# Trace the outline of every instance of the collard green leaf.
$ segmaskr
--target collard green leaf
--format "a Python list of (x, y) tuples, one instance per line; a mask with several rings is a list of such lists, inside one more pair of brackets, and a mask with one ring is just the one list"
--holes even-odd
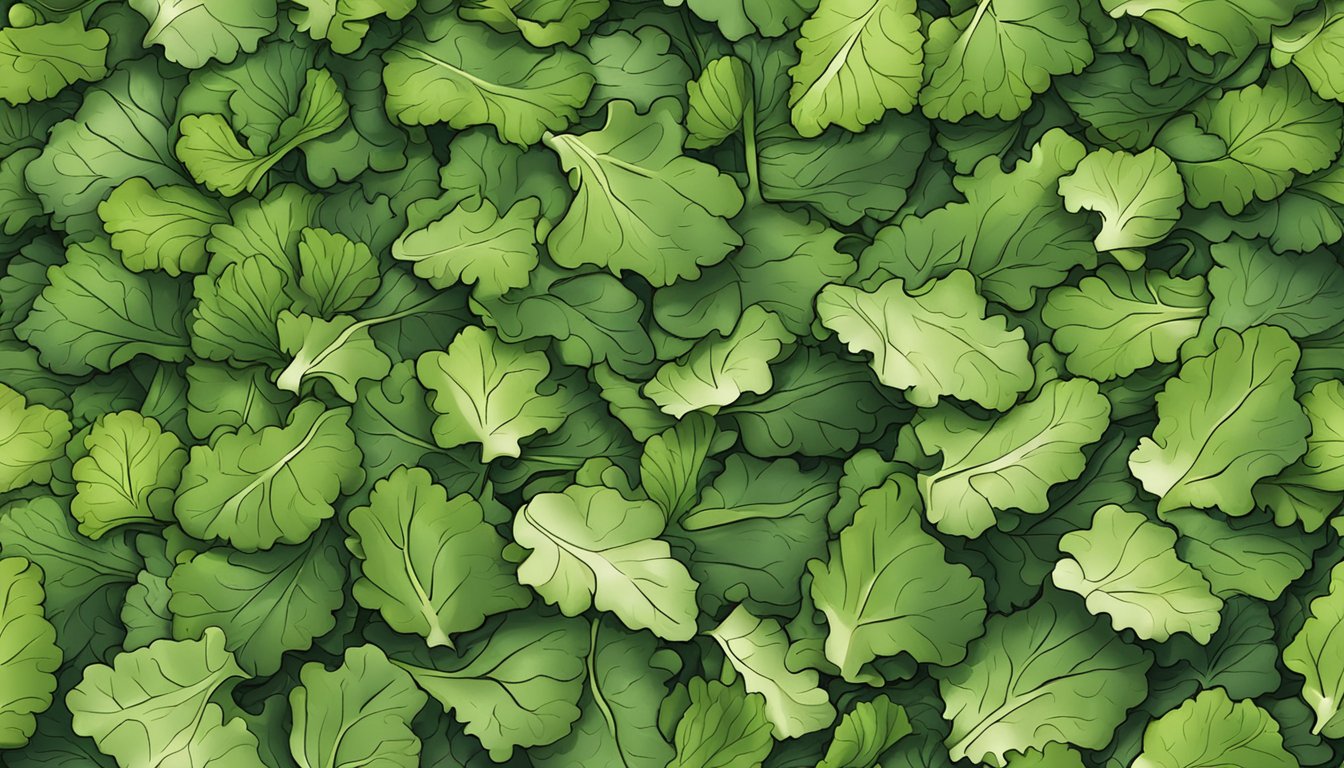
[(349, 514), (349, 526), (355, 534), (347, 544), (362, 562), (361, 575), (353, 588), (354, 597), (366, 608), (379, 611), (392, 629), (425, 637), (428, 645), (453, 647), (452, 635), (478, 628), (487, 616), (526, 606), (532, 598), (515, 580), (512, 570), (503, 558), (504, 540), (484, 520), (480, 504), (464, 494), (450, 498), (443, 488), (435, 484), (424, 469), (402, 467), (374, 486), (369, 506), (355, 509)]
[(281, 666), (284, 652), (309, 649), (313, 640), (335, 627), (334, 612), (343, 604), (346, 569), (337, 537), (330, 531), (322, 531), (299, 546), (278, 546), (262, 552), (248, 553), (221, 548), (209, 549), (176, 566), (167, 581), (174, 637), (180, 640), (201, 638), (210, 626), (225, 630), (225, 649), (234, 655), (240, 667), (249, 672), (263, 675), (274, 674)]
[(1329, 650), (1336, 642), (1337, 633), (1344, 624), (1344, 568), (1338, 565), (1330, 571), (1329, 592), (1311, 601), (1309, 616), (1291, 642), (1283, 651), (1283, 662), (1288, 669), (1306, 679), (1300, 695), (1316, 715), (1312, 732), (1331, 738), (1339, 738), (1344, 731), (1344, 715), (1340, 711), (1340, 702), (1344, 692), (1344, 657)]
[(36, 718), (50, 706), (57, 683), (55, 674), (62, 661), (61, 650), (57, 647), (55, 630), (44, 615), (43, 573), (37, 565), (21, 557), (0, 557), (0, 652), (4, 653), (0, 666), (0, 679), (3, 683), (0, 695), (0, 748), (11, 750), (24, 746), (34, 734), (37, 725)]
[(817, 764), (817, 768), (872, 768), (878, 764), (878, 759), (894, 744), (912, 732), (910, 721), (904, 709), (885, 695), (871, 701), (858, 702), (852, 710), (844, 715), (822, 762)]
[(909, 0), (821, 0), (814, 14), (803, 24), (798, 45), (801, 60), (790, 72), (793, 82), (789, 97), (793, 125), (803, 137), (814, 137), (834, 123), (855, 132), (879, 120), (888, 108), (908, 112), (915, 105), (921, 82), (924, 42), (914, 3)]
[(464, 646), (459, 658), (434, 657), (435, 664), (395, 660), (425, 691), (464, 724), (467, 733), (478, 738), (495, 763), (507, 761), (516, 748), (550, 744), (564, 737), (581, 714), (577, 706), (583, 687), (590, 642), (589, 629), (578, 619), (544, 618), (515, 611)]
[(1303, 338), (1322, 333), (1338, 322), (1337, 308), (1344, 299), (1344, 267), (1327, 251), (1315, 251), (1299, 255), (1288, 261), (1262, 244), (1234, 238), (1226, 242), (1213, 244), (1209, 250), (1215, 264), (1208, 274), (1209, 289), (1212, 296), (1206, 328), (1226, 328), (1242, 331), (1257, 325), (1274, 325), (1284, 328), (1293, 338)]
[(110, 234), (112, 247), (120, 253), (126, 267), (137, 272), (160, 268), (173, 277), (185, 272), (196, 273), (204, 271), (206, 262), (205, 242), (212, 226), (228, 220), (224, 210), (218, 203), (191, 187), (176, 185), (153, 187), (143, 178), (135, 177), (121, 184), (96, 208), (104, 227)]
[(65, 263), (48, 270), (48, 282), (26, 319), (15, 330), (18, 335), (38, 349), (43, 363), (57, 372), (79, 375), (95, 370), (109, 371), (143, 354), (169, 363), (184, 360), (189, 342), (184, 320), (190, 289), (188, 285), (159, 274), (129, 272), (105, 238), (69, 246)]
[(101, 751), (116, 758), (121, 765), (141, 765), (150, 768), (190, 767), (228, 764), (240, 768), (264, 768), (257, 752), (257, 739), (237, 717), (224, 722), (225, 712), (218, 703), (231, 679), (246, 677), (224, 645), (226, 639), (220, 628), (209, 627), (200, 640), (158, 641), (142, 649), (119, 655), (112, 665), (92, 665), (84, 669), (83, 679), (67, 696), (75, 733), (93, 738)]
[(0, 98), (14, 105), (49, 99), (71, 84), (82, 81), (95, 82), (105, 77), (108, 71), (106, 62), (109, 37), (106, 31), (98, 28), (86, 29), (80, 16), (72, 15), (58, 22), (25, 26), (12, 25), (0, 30), (0, 65), (10, 74), (0, 85)]
[(1133, 762), (1133, 768), (1191, 768), (1204, 765), (1233, 765), (1252, 764), (1269, 768), (1292, 768), (1299, 763), (1284, 748), (1278, 723), (1265, 711), (1248, 699), (1233, 703), (1224, 690), (1215, 688), (1204, 692), (1149, 724), (1144, 733), (1142, 754)]
[(1085, 597), (1088, 610), (1095, 615), (1109, 614), (1115, 630), (1133, 629), (1140, 638), (1164, 641), (1180, 631), (1205, 645), (1219, 626), (1222, 601), (1213, 594), (1209, 583), (1197, 569), (1179, 559), (1173, 549), (1176, 533), (1139, 513), (1127, 511), (1116, 505), (1108, 505), (1098, 510), (1089, 529), (1066, 534), (1059, 542), (1060, 552), (1071, 556), (1056, 562), (1052, 578), (1056, 585)]
[(280, 373), (275, 383), (279, 389), (298, 395), (305, 384), (318, 378), (326, 380), (340, 397), (350, 402), (356, 401), (356, 387), (362, 379), (383, 379), (391, 370), (391, 359), (375, 344), (368, 330), (381, 319), (357, 321), (351, 316), (343, 315), (327, 320), (283, 310), (276, 319), (280, 345), (284, 352), (292, 356), (291, 362)]
[(416, 0), (296, 0), (297, 8), (290, 8), (288, 15), (299, 31), (306, 32), (314, 39), (327, 39), (335, 53), (349, 54), (359, 49), (371, 25), (380, 15), (395, 20), (403, 18), (415, 8)]
[(393, 247), (393, 257), (411, 263), (416, 274), (437, 288), (443, 289), (458, 283), (473, 284), (478, 295), (492, 298), (527, 285), (529, 274), (538, 265), (536, 225), (539, 214), (539, 201), (529, 197), (506, 211), (498, 211), (488, 199), (462, 204), (424, 228), (405, 233)]
[[(1050, 594), (1026, 610), (990, 617), (985, 624), (985, 635), (972, 644), (966, 661), (957, 667), (934, 669), (952, 729), (946, 741), (952, 759), (982, 761), (991, 757), (1002, 762), (1007, 752), (1038, 748), (1057, 741), (1092, 750), (1105, 746), (1129, 709), (1139, 703), (1147, 693), (1142, 677), (1153, 661), (1150, 655), (1113, 634), (1102, 619), (1089, 616), (1074, 600)], [(1087, 711), (1087, 717), (1074, 716)]]
[(255, 429), (245, 426), (233, 433), (222, 435), (211, 446), (194, 446), (184, 471), (173, 511), (184, 531), (200, 539), (223, 538), (236, 548), (246, 552), (268, 549), (276, 544), (297, 544), (307, 540), (323, 521), (334, 514), (333, 503), (339, 494), (353, 492), (363, 481), (358, 448), (348, 424), (350, 409), (326, 410), (320, 402), (308, 400), (293, 409), (286, 425)]
[(1227, 53), (1237, 56), (1244, 55), (1257, 45), (1269, 42), (1271, 29), (1287, 23), (1296, 11), (1309, 4), (1304, 0), (1289, 0), (1285, 2), (1273, 2), (1269, 0), (1230, 0), (1215, 7), (1195, 0), (1102, 0), (1102, 6), (1114, 17), (1125, 15), (1137, 17), (1212, 54)]
[(1002, 318), (985, 316), (983, 299), (976, 293), (975, 279), (969, 272), (958, 270), (911, 293), (900, 278), (891, 279), (869, 294), (849, 286), (827, 286), (816, 299), (819, 319), (855, 352), (872, 353), (872, 366), (882, 384), (905, 391), (907, 400), (924, 408), (936, 405), (940, 396), (951, 396), (997, 410), (1006, 410), (1034, 383), (1027, 347), (1020, 329), (1009, 330)]
[(72, 431), (69, 414), (36, 403), (29, 405), (22, 394), (0, 383), (0, 434), (4, 438), (0, 445), (0, 488), (6, 493), (34, 483), (46, 484), (52, 480), (52, 465), (63, 453)]
[(1047, 493), (1052, 486), (1078, 477), (1085, 467), (1082, 449), (1100, 439), (1108, 423), (1110, 404), (1100, 393), (1095, 383), (1085, 379), (1053, 380), (1044, 385), (1036, 399), (1018, 406), (988, 423), (946, 406), (922, 414), (913, 431), (925, 453), (942, 452), (941, 467), (917, 476), (927, 518), (944, 533), (974, 538), (995, 524), (995, 510), (1017, 509), (1032, 515), (1049, 509)]
[(494, 125), (500, 140), (524, 146), (538, 142), (546, 132), (564, 130), (577, 118), (577, 109), (586, 102), (594, 82), (580, 55), (561, 48), (548, 51), (532, 51), (517, 46), (513, 38), (492, 31), (485, 26), (461, 21), (455, 13), (439, 13), (383, 53), (388, 114), (405, 125), (431, 125), (442, 122), (458, 130), (476, 125)]
[(404, 670), (391, 663), (383, 652), (373, 645), (363, 645), (346, 650), (342, 666), (330, 672), (318, 663), (305, 664), (300, 673), (301, 686), (290, 692), (290, 703), (293, 714), (293, 730), (290, 740), (293, 755), (300, 768), (317, 768), (341, 765), (365, 765), (383, 768), (418, 768), (421, 741), (411, 730), (411, 721), (425, 704), (427, 697)]
[(213, 59), (228, 64), (242, 52), (256, 51), (259, 40), (276, 29), (276, 0), (193, 0), (187, 3), (176, 0), (134, 0), (129, 4), (150, 23), (142, 42), (143, 46), (160, 45), (167, 59), (190, 69), (200, 68)]
[(681, 108), (671, 99), (659, 99), (642, 115), (628, 100), (610, 101), (604, 128), (582, 134), (546, 135), (545, 141), (569, 175), (577, 196), (546, 242), (552, 258), (560, 266), (573, 268), (588, 263), (606, 268), (619, 277), (632, 270), (657, 287), (700, 275), (701, 267), (716, 264), (742, 241), (725, 220), (740, 212), (744, 198), (731, 178), (710, 165), (681, 154), (686, 130), (680, 126)]
[(703, 149), (716, 146), (739, 129), (743, 121), (750, 97), (749, 70), (741, 59), (731, 56), (724, 56), (709, 62), (700, 77), (687, 84), (689, 106), (686, 118), (687, 136), (686, 147), (694, 149)]
[(1259, 325), (1240, 334), (1229, 329), (1217, 332), (1213, 354), (1188, 361), (1157, 397), (1158, 421), (1151, 438), (1144, 438), (1130, 458), (1130, 469), (1147, 491), (1159, 497), (1159, 512), (1190, 506), (1201, 508), (1216, 507), (1228, 514), (1246, 514), (1252, 507), (1251, 489), (1255, 482), (1288, 466), (1305, 452), (1310, 423), (1293, 396), (1291, 373), (1301, 355), (1297, 347), (1281, 328)]
[(955, 15), (936, 19), (928, 28), (928, 43), (926, 47), (926, 84), (918, 95), (926, 115), (954, 122), (973, 114), (1010, 120), (1024, 113), (1035, 94), (1043, 92), (1049, 85), (1052, 76), (1080, 73), (1093, 59), (1093, 51), (1077, 0), (980, 0)]
[(591, 607), (615, 613), (630, 629), (649, 629), (662, 638), (688, 641), (696, 632), (695, 584), (683, 565), (671, 557), (668, 545), (657, 538), (664, 529), (663, 512), (650, 501), (628, 501), (619, 491), (609, 488), (574, 485), (559, 493), (540, 493), (517, 511), (512, 532), (516, 543), (532, 551), (518, 568), (518, 581), (535, 589), (547, 602), (557, 605), (566, 615), (575, 616)]
[(1043, 321), (1054, 330), (1051, 344), (1067, 356), (1066, 363), (1070, 372), (1103, 381), (1127, 376), (1156, 362), (1169, 363), (1177, 359), (1181, 345), (1198, 333), (1211, 301), (1204, 277), (1180, 278), (1158, 270), (1131, 272), (1112, 265), (1104, 265), (1094, 275), (1083, 278), (1077, 286), (1062, 286), (1049, 292), (1042, 314)]
[(540, 48), (561, 44), (571, 46), (578, 42), (581, 33), (608, 9), (610, 0), (496, 0), (467, 0), (459, 10), (463, 19), (483, 22), (499, 32), (517, 31), (531, 44)]
[(134, 411), (121, 411), (99, 417), (83, 440), (86, 454), (73, 464), (72, 477), (76, 484), (76, 494), (71, 503), (71, 512), (79, 522), (79, 532), (95, 540), (120, 525), (139, 523), (172, 521), (172, 505), (180, 478), (188, 457), (177, 436), (164, 430), (160, 424)]
[(677, 724), (675, 736), (676, 755), (667, 768), (737, 768), (741, 766), (759, 766), (772, 747), (771, 726), (766, 714), (764, 698), (757, 694), (746, 694), (741, 688), (731, 687), (717, 681), (706, 681), (702, 678), (694, 678), (688, 683), (689, 707)]
[(1060, 179), (1059, 191), (1069, 211), (1092, 210), (1102, 215), (1102, 228), (1093, 242), (1100, 252), (1143, 248), (1159, 242), (1169, 233), (1177, 221), (1184, 201), (1184, 186), (1175, 165), (1161, 150), (1151, 148), (1137, 155), (1107, 150), (1102, 148), (1084, 157), (1073, 173)]
[(1228, 518), (1213, 511), (1182, 509), (1165, 513), (1164, 519), (1178, 530), (1175, 553), (1203, 573), (1217, 596), (1224, 597), (1241, 593), (1266, 601), (1278, 599), (1288, 585), (1301, 577), (1311, 565), (1313, 552), (1322, 545), (1322, 537), (1309, 535), (1297, 529), (1275, 526), (1268, 514), (1255, 512), (1246, 517)]
[(702, 340), (683, 356), (662, 366), (643, 390), (645, 396), (657, 403), (664, 413), (680, 419), (690, 412), (701, 410), (711, 413), (738, 400), (745, 393), (764, 393), (772, 387), (772, 379), (769, 366), (793, 338), (776, 315), (754, 304), (745, 310), (730, 334), (715, 334)]
[(1317, 530), (1337, 505), (1335, 500), (1344, 490), (1344, 420), (1344, 382), (1331, 380), (1321, 382), (1298, 399), (1310, 423), (1306, 452), (1299, 459), (1277, 475), (1256, 485), (1253, 492), (1257, 504), (1273, 509), (1275, 522), (1285, 526), (1297, 521), (1309, 530)]
[(695, 505), (699, 497), (701, 474), (719, 434), (713, 419), (702, 414), (689, 414), (675, 425), (647, 439), (640, 461), (640, 480), (650, 500), (659, 505), (668, 521), (678, 520)]
[(818, 684), (816, 673), (810, 670), (795, 672), (786, 668), (785, 657), (789, 640), (780, 624), (772, 619), (753, 616), (746, 608), (738, 605), (710, 634), (720, 646), (728, 660), (742, 677), (746, 690), (764, 696), (766, 703), (766, 715), (772, 724), (775, 738), (795, 738), (826, 728), (834, 722), (836, 713), (825, 692)]
[(827, 621), (826, 658), (838, 667), (846, 680), (880, 684), (860, 670), (873, 659), (905, 653), (919, 663), (954, 665), (964, 658), (968, 644), (980, 631), (985, 615), (983, 584), (964, 566), (947, 562), (944, 546), (920, 527), (920, 501), (915, 485), (906, 475), (897, 475), (862, 496), (853, 520), (830, 545), (827, 561), (813, 560), (808, 566), (813, 577), (811, 595)]
[(446, 352), (432, 351), (420, 356), (416, 365), (417, 378), (432, 393), (430, 404), (438, 414), (433, 426), (435, 442), (446, 449), (470, 443), (480, 443), (482, 461), (487, 463), (501, 456), (519, 456), (521, 441), (539, 432), (553, 432), (563, 424), (568, 414), (568, 402), (562, 393), (542, 394), (538, 389), (550, 372), (550, 365), (544, 353), (499, 341), (495, 333), (476, 327), (468, 327), (456, 337)]

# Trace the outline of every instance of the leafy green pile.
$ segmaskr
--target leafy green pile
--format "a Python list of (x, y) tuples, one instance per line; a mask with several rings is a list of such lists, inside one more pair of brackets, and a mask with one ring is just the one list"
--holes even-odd
[(0, 55), (0, 763), (9, 768), (876, 768), (1275, 768), (1340, 766), (1344, 747), (1344, 325), (1344, 0), (3, 0)]

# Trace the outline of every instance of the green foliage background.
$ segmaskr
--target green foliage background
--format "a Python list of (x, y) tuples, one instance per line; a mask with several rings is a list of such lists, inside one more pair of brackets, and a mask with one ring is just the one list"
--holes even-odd
[(1337, 512), (1344, 501), (1344, 171), (1344, 2), (1325, 0), (30, 0), (0, 3), (0, 763), (8, 768), (485, 768), (948, 768), (1338, 767), (1344, 754), (1344, 558)]

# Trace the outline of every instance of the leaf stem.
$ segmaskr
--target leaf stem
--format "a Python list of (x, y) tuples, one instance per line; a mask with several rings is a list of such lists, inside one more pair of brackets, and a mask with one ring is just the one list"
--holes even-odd
[(743, 118), (743, 133), (747, 179), (746, 198), (749, 203), (758, 204), (763, 202), (760, 187), (758, 172), (758, 166), (759, 160), (756, 139), (756, 124), (755, 103), (753, 98), (747, 104)]

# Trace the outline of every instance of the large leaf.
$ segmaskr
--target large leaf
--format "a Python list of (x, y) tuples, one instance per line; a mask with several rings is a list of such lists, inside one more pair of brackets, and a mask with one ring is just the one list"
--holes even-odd
[(305, 664), (299, 675), (302, 685), (290, 692), (290, 703), (293, 714), (293, 730), (290, 739), (292, 753), (300, 768), (366, 765), (381, 768), (418, 768), (421, 740), (411, 731), (410, 723), (427, 701), (426, 694), (416, 687), (410, 675), (390, 662), (382, 651), (370, 644), (347, 649), (341, 667), (329, 672), (319, 663)]
[(1301, 356), (1298, 348), (1281, 328), (1260, 325), (1240, 334), (1227, 329), (1217, 332), (1213, 354), (1188, 361), (1157, 397), (1158, 421), (1151, 438), (1144, 438), (1129, 459), (1131, 470), (1149, 492), (1159, 497), (1159, 512), (1190, 506), (1202, 508), (1216, 507), (1229, 514), (1246, 514), (1252, 507), (1251, 488), (1257, 480), (1276, 473), (1305, 453), (1309, 422), (1293, 395), (1292, 372)]
[(1204, 645), (1218, 628), (1222, 603), (1200, 571), (1176, 557), (1176, 533), (1138, 513), (1125, 510), (1116, 505), (1108, 505), (1098, 510), (1089, 529), (1066, 534), (1059, 542), (1060, 551), (1070, 556), (1056, 562), (1053, 575), (1055, 585), (1084, 596), (1089, 611), (1095, 615), (1110, 614), (1115, 630), (1133, 629), (1140, 638), (1163, 641), (1182, 631)]
[(913, 0), (821, 0), (814, 15), (803, 24), (798, 46), (801, 56), (799, 64), (789, 71), (794, 82), (789, 97), (793, 123), (802, 137), (815, 137), (834, 123), (853, 131), (862, 131), (866, 125), (877, 122), (888, 108), (908, 112), (914, 105), (921, 85), (924, 41)]
[(134, 411), (123, 411), (99, 417), (83, 440), (83, 446), (87, 452), (72, 468), (72, 478), (76, 484), (76, 494), (71, 503), (71, 512), (80, 523), (79, 532), (96, 539), (118, 526), (140, 522), (171, 522), (172, 504), (188, 456), (176, 435), (164, 431), (158, 423)]
[(118, 656), (112, 665), (93, 665), (84, 669), (83, 679), (67, 696), (75, 733), (93, 738), (101, 751), (118, 759), (119, 765), (152, 768), (192, 768), (226, 764), (240, 768), (265, 768), (257, 753), (258, 741), (239, 717), (226, 720), (220, 703), (232, 678), (246, 677), (224, 645), (225, 637), (221, 629), (209, 627), (200, 640), (160, 640), (147, 647)]
[(659, 99), (643, 115), (627, 100), (610, 101), (605, 127), (583, 134), (546, 135), (545, 142), (557, 155), (577, 194), (567, 214), (546, 240), (553, 260), (562, 267), (575, 267), (590, 263), (610, 269), (618, 277), (631, 270), (658, 287), (680, 279), (698, 277), (701, 267), (718, 263), (742, 240), (725, 221), (740, 211), (744, 198), (731, 178), (712, 166), (681, 154), (686, 129), (680, 126), (680, 106), (670, 99)]
[(696, 632), (695, 584), (683, 565), (671, 557), (668, 544), (655, 538), (662, 533), (665, 522), (662, 510), (650, 501), (629, 501), (618, 491), (608, 488), (573, 485), (559, 493), (540, 493), (517, 511), (513, 525), (514, 540), (532, 551), (518, 569), (518, 581), (535, 588), (546, 601), (559, 606), (566, 615), (574, 616), (592, 607), (615, 613), (630, 629), (648, 629), (669, 640), (689, 640)]
[(1128, 15), (1141, 18), (1168, 33), (1181, 38), (1211, 54), (1228, 53), (1234, 56), (1243, 56), (1256, 46), (1269, 42), (1272, 27), (1286, 24), (1300, 8), (1310, 4), (1309, 0), (1229, 0), (1215, 5), (1193, 0), (1102, 0), (1101, 5), (1115, 17)]
[(1248, 699), (1233, 703), (1223, 689), (1216, 688), (1202, 693), (1148, 725), (1143, 735), (1143, 753), (1132, 763), (1132, 768), (1193, 768), (1218, 765), (1254, 765), (1258, 768), (1295, 768), (1300, 764), (1284, 747), (1279, 725), (1270, 714)]
[(595, 81), (581, 56), (564, 48), (542, 52), (519, 47), (512, 38), (479, 25), (461, 21), (455, 13), (438, 13), (421, 26), (418, 33), (405, 36), (383, 54), (388, 114), (406, 125), (431, 125), (443, 122), (456, 129), (488, 124), (494, 126), (501, 140), (523, 146), (538, 142), (546, 132), (563, 130), (577, 118), (577, 109), (585, 103)]
[(1315, 722), (1312, 731), (1330, 738), (1340, 738), (1344, 733), (1344, 716), (1339, 707), (1344, 694), (1344, 656), (1333, 652), (1340, 631), (1344, 629), (1344, 566), (1335, 566), (1329, 576), (1329, 592), (1310, 602), (1310, 614), (1291, 642), (1283, 651), (1283, 662), (1288, 669), (1306, 679), (1300, 694), (1315, 714)]
[(958, 4), (966, 9), (954, 16), (939, 18), (929, 25), (926, 51), (927, 85), (918, 93), (926, 115), (956, 122), (971, 114), (1014, 120), (1026, 110), (1035, 94), (1043, 92), (1049, 85), (1052, 76), (1080, 73), (1094, 58), (1086, 26), (1082, 23), (1079, 0), (980, 0), (975, 4)]
[(878, 658), (905, 653), (918, 662), (951, 665), (963, 660), (969, 642), (980, 633), (985, 616), (984, 585), (964, 565), (948, 563), (943, 545), (920, 528), (920, 499), (914, 483), (907, 476), (897, 475), (862, 496), (852, 523), (830, 545), (826, 563), (816, 560), (809, 564), (813, 578), (811, 596), (827, 620), (826, 656), (849, 681), (880, 682), (861, 672), (863, 666)]
[(334, 512), (333, 503), (341, 493), (351, 493), (363, 482), (359, 452), (348, 424), (349, 409), (326, 410), (319, 401), (305, 401), (292, 411), (287, 425), (255, 430), (247, 426), (217, 439), (213, 445), (193, 447), (173, 510), (184, 530), (200, 539), (222, 538), (243, 551), (267, 550), (276, 543), (295, 544), (305, 541)]
[(683, 356), (662, 366), (643, 390), (645, 395), (659, 406), (663, 412), (679, 419), (698, 409), (713, 413), (723, 406), (730, 405), (746, 393), (765, 393), (771, 389), (772, 379), (769, 364), (777, 358), (793, 337), (784, 327), (777, 316), (756, 304), (743, 312), (731, 334), (723, 335), (716, 333), (699, 342)]
[(239, 53), (256, 51), (259, 40), (276, 29), (276, 0), (131, 0), (130, 5), (150, 23), (142, 43), (145, 47), (161, 45), (168, 59), (188, 68), (200, 68), (212, 59), (227, 63), (233, 61)]
[(872, 353), (872, 367), (883, 384), (905, 391), (906, 398), (914, 405), (925, 407), (936, 405), (940, 396), (951, 396), (997, 410), (1006, 410), (1032, 385), (1034, 376), (1021, 329), (1009, 330), (1003, 318), (985, 316), (984, 300), (976, 293), (975, 279), (969, 272), (958, 270), (913, 292), (906, 291), (902, 279), (891, 279), (870, 294), (848, 286), (827, 286), (817, 298), (817, 310), (821, 321), (847, 343), (850, 351)]
[(14, 749), (24, 746), (36, 730), (36, 717), (50, 706), (57, 682), (54, 674), (61, 664), (62, 654), (55, 642), (57, 633), (44, 615), (43, 573), (38, 566), (21, 557), (0, 557), (0, 660), (0, 692), (0, 749)]
[(72, 15), (59, 22), (26, 26), (10, 26), (0, 30), (0, 63), (9, 74), (0, 85), (0, 98), (14, 105), (51, 98), (67, 86), (80, 81), (96, 82), (107, 75), (106, 59), (110, 36), (99, 28), (86, 29), (79, 15)]
[(378, 611), (394, 630), (421, 635), (430, 646), (443, 645), (453, 647), (452, 635), (478, 628), (488, 616), (528, 605), (532, 596), (516, 583), (514, 573), (502, 556), (505, 541), (484, 521), (481, 505), (465, 494), (450, 498), (442, 486), (434, 484), (428, 472), (419, 468), (407, 469), (403, 466), (373, 486), (369, 506), (355, 509), (349, 514), (349, 526), (355, 534), (347, 543), (362, 562), (360, 579), (354, 583), (353, 595), (364, 607)]
[(991, 617), (985, 624), (985, 635), (972, 644), (967, 660), (959, 666), (934, 670), (953, 730), (946, 741), (952, 759), (982, 762), (991, 757), (1002, 762), (1007, 752), (1039, 748), (1056, 741), (1094, 750), (1106, 745), (1128, 710), (1146, 697), (1146, 686), (1142, 680), (1153, 659), (1146, 652), (1126, 643), (1099, 619), (1088, 615), (1074, 600), (1051, 594), (1023, 611)]
[(1085, 467), (1082, 449), (1100, 439), (1107, 426), (1111, 408), (1094, 383), (1085, 379), (1048, 381), (1034, 400), (1022, 404), (991, 421), (983, 421), (946, 406), (923, 413), (915, 427), (915, 435), (926, 452), (943, 454), (939, 469), (920, 473), (918, 480), (927, 518), (944, 533), (976, 537), (995, 524), (995, 510), (1017, 509), (1030, 514), (1044, 513), (1049, 507), (1047, 492), (1052, 486), (1078, 477)]
[(68, 414), (36, 403), (30, 405), (21, 394), (0, 383), (0, 438), (0, 491), (7, 492), (35, 483), (47, 484), (52, 480), (52, 463), (62, 456), (67, 442), (70, 438), (72, 427)]

